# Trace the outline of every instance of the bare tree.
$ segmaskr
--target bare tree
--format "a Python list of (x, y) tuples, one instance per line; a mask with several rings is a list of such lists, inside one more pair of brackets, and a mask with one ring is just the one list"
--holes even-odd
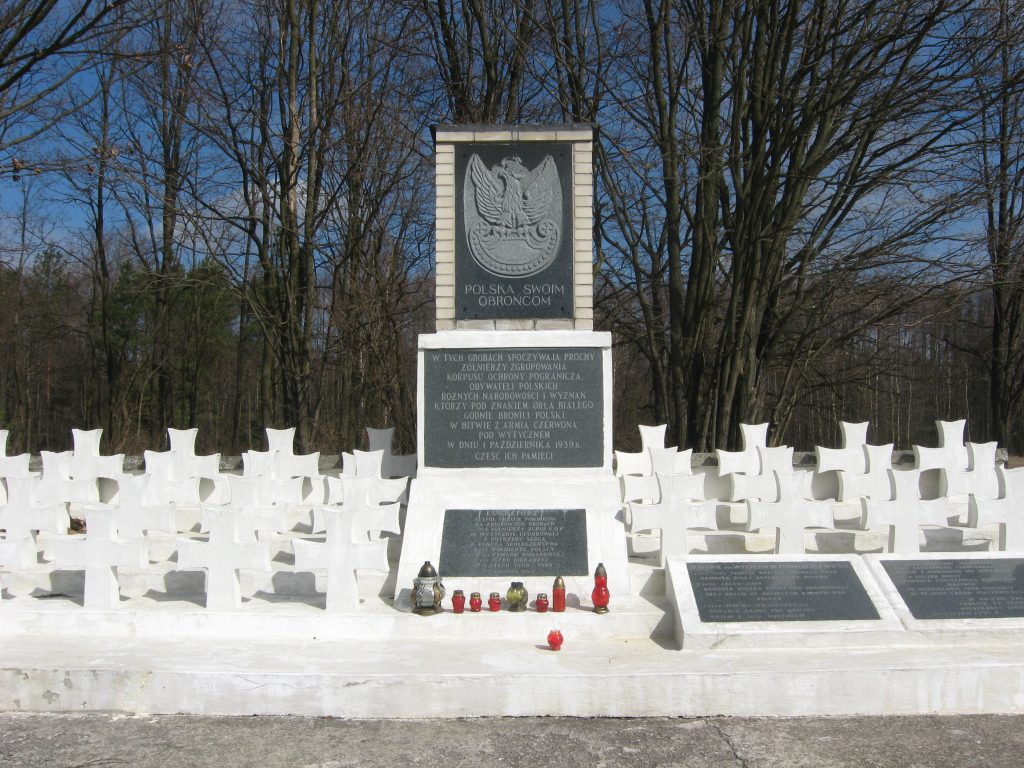
[(125, 12), (129, 0), (76, 0), (69, 2), (54, 0), (13, 0), (0, 4), (0, 167), (17, 176), (30, 162), (13, 154), (15, 149), (35, 139), (79, 106), (65, 96), (66, 86), (95, 61), (112, 38), (126, 29)]
[(982, 105), (974, 124), (977, 150), (977, 168), (984, 220), (984, 249), (987, 256), (991, 297), (991, 336), (986, 355), (990, 385), (990, 404), (994, 436), (1000, 443), (1024, 450), (1024, 435), (1020, 431), (1020, 420), (1024, 403), (1024, 236), (1024, 38), (1019, 25), (1019, 17), (1024, 8), (1013, 0), (997, 0), (983, 6), (972, 19), (975, 25), (970, 40), (971, 54), (979, 66), (974, 83)]

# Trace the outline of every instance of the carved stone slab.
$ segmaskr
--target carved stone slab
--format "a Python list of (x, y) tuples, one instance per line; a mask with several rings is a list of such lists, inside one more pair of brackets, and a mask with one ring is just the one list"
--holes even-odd
[(879, 620), (879, 615), (853, 567), (849, 562), (829, 560), (820, 562), (775, 560), (768, 562), (690, 562), (686, 564), (697, 608), (702, 622), (823, 621)]
[(601, 350), (595, 348), (552, 347), (546, 348), (492, 348), (428, 350), (424, 354), (424, 441), (425, 465), (439, 467), (600, 467), (603, 460), (604, 398)]
[(983, 558), (915, 559), (881, 560), (882, 566), (915, 619), (987, 619), (1024, 617), (1024, 558)]
[(546, 319), (573, 318), (572, 245), (571, 143), (526, 142), (513, 144), (471, 143), (460, 145), (455, 154), (455, 310), (457, 319)]
[(445, 511), (438, 571), (444, 577), (584, 576), (588, 573), (586, 517), (585, 509), (511, 509), (505, 510), (449, 509)]

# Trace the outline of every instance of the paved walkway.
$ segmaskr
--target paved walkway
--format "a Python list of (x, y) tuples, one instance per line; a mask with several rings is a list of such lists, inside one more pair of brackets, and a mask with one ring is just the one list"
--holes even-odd
[(336, 768), (413, 765), (446, 768), (494, 766), (523, 767), (595, 768), (600, 766), (660, 768), (935, 768), (952, 767), (1019, 768), (1024, 762), (1024, 716), (979, 716), (781, 719), (722, 718), (633, 720), (540, 718), (427, 721), (351, 721), (330, 719), (266, 717), (220, 718), (185, 716), (127, 717), (112, 715), (36, 715), (0, 714), (0, 766), (7, 768), (136, 768), (212, 766), (219, 768)]

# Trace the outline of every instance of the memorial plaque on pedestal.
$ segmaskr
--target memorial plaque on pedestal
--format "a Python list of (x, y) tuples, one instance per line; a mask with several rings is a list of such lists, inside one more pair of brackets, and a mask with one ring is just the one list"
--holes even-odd
[(947, 559), (915, 559), (882, 560), (882, 566), (915, 619), (979, 619), (1024, 617), (1024, 558), (967, 559), (951, 558)]
[(814, 621), (879, 620), (879, 615), (851, 564), (843, 561), (777, 561), (773, 562), (688, 562), (687, 568), (694, 597), (702, 622)]
[(585, 509), (509, 509), (505, 510), (449, 509), (445, 511), (438, 572), (444, 577), (582, 576), (588, 574), (586, 520)]
[(513, 144), (482, 142), (459, 145), (455, 158), (455, 310), (457, 319), (556, 319), (573, 317), (574, 301), (572, 275), (572, 144), (551, 142), (524, 142)]
[(491, 348), (427, 350), (424, 354), (424, 463), (432, 467), (601, 467), (603, 462), (604, 428), (602, 351), (597, 348), (546, 347), (542, 348)]

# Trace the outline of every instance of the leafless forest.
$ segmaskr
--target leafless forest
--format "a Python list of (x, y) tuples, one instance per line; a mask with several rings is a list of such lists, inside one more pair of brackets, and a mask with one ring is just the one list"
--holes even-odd
[(415, 336), (433, 330), (433, 124), (593, 122), (599, 128), (594, 167), (596, 326), (615, 334), (616, 446), (634, 447), (636, 423), (667, 422), (677, 443), (700, 450), (736, 445), (739, 422), (773, 421), (773, 440), (802, 447), (837, 444), (839, 419), (872, 421), (871, 441), (934, 444), (933, 419), (967, 417), (970, 438), (1024, 451), (1024, 4), (1019, 0), (834, 0), (830, 2), (705, 0), (0, 0), (0, 425), (11, 430), (11, 449), (35, 451), (69, 446), (71, 427), (104, 427), (106, 450), (135, 452), (164, 445), (166, 427), (199, 426), (201, 449), (230, 453), (261, 444), (263, 426), (297, 426), (299, 448), (334, 453), (361, 446), (363, 426), (395, 425), (401, 450), (415, 443)]

